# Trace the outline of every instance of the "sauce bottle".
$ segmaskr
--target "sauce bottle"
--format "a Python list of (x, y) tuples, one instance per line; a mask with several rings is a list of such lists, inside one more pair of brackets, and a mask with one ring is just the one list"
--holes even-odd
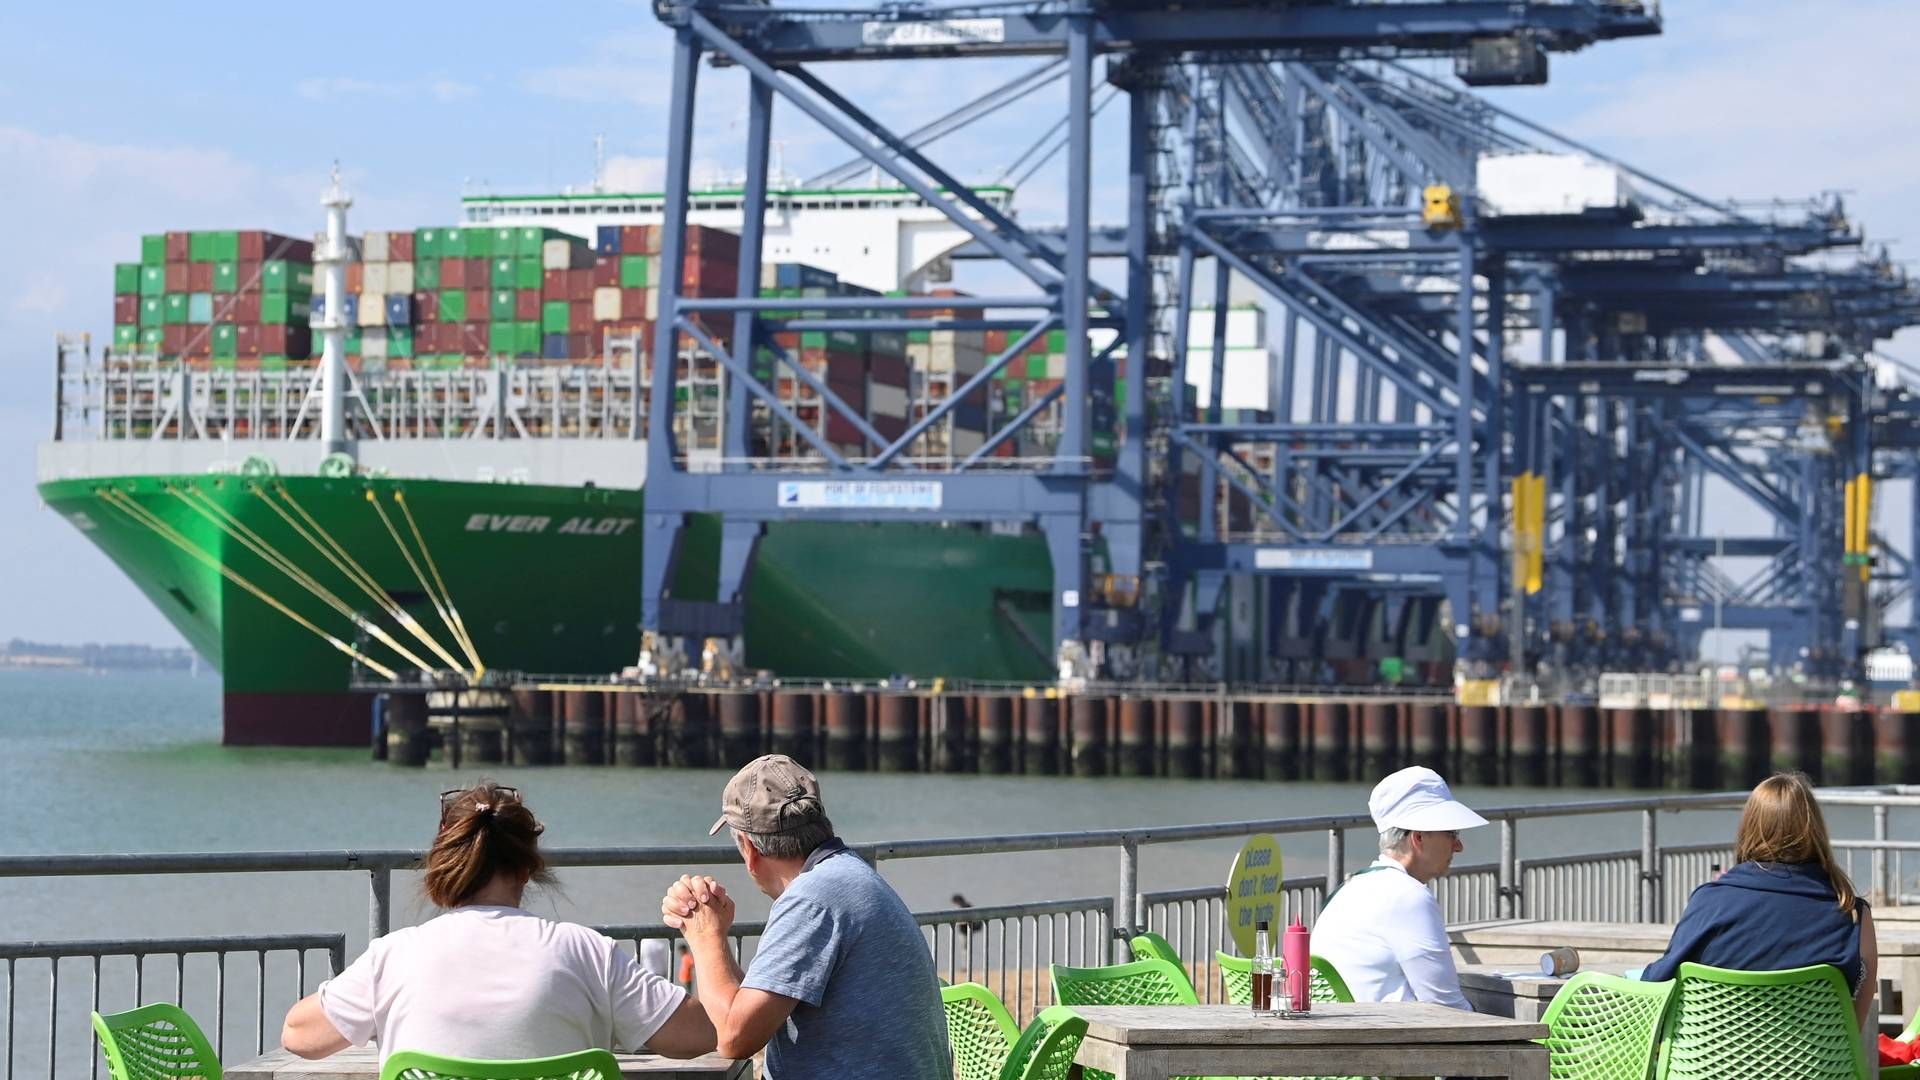
[(1272, 1012), (1272, 987), (1274, 966), (1269, 934), (1269, 923), (1262, 922), (1258, 925), (1254, 954), (1251, 963), (1252, 995), (1251, 1004), (1252, 1012), (1257, 1015), (1264, 1015)]
[(1283, 942), (1283, 962), (1286, 973), (1285, 990), (1289, 1009), (1295, 1012), (1306, 1012), (1310, 1010), (1309, 988), (1311, 977), (1310, 937), (1308, 929), (1302, 925), (1297, 918), (1285, 931)]

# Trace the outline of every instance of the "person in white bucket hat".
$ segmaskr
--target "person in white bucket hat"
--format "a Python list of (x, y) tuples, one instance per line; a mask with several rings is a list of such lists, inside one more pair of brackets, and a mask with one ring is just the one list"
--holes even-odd
[(1419, 1001), (1472, 1010), (1462, 992), (1439, 906), (1427, 885), (1449, 870), (1453, 857), (1463, 849), (1459, 832), (1488, 824), (1487, 820), (1454, 798), (1445, 781), (1431, 769), (1412, 766), (1389, 775), (1372, 790), (1368, 806), (1379, 833), (1379, 859), (1342, 883), (1328, 900), (1312, 930), (1312, 952), (1332, 963), (1358, 1001)]

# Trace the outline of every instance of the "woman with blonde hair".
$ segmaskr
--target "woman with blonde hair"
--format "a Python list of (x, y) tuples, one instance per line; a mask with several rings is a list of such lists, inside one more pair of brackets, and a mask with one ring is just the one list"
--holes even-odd
[(1864, 1026), (1870, 1015), (1877, 982), (1876, 946), (1870, 910), (1834, 858), (1822, 813), (1807, 777), (1798, 772), (1776, 774), (1757, 786), (1746, 802), (1735, 840), (1735, 866), (1693, 891), (1664, 956), (1643, 971), (1644, 980), (1673, 979), (1682, 961), (1747, 971), (1788, 969), (1826, 963), (1840, 969), (1853, 991), (1858, 1022)]
[(374, 940), (357, 960), (290, 1009), (282, 1032), (283, 1045), (297, 1055), (315, 1060), (374, 1038), (384, 1058), (401, 1049), (467, 1059), (502, 1060), (548, 1057), (591, 1048), (645, 1050), (675, 1058), (693, 1058), (714, 1050), (717, 1036), (698, 1000), (643, 967), (613, 940), (584, 926), (545, 919), (521, 908), (528, 885), (554, 883), (537, 840), (543, 829), (514, 788), (484, 783), (442, 794), (440, 829), (424, 861), (423, 889), (442, 915)]

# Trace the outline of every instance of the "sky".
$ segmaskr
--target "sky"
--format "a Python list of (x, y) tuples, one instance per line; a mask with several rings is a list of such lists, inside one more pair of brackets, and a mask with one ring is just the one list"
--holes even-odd
[[(0, 246), (0, 639), (177, 643), (181, 639), (107, 559), (37, 500), (33, 448), (51, 432), (53, 335), (61, 331), (111, 332), (111, 263), (137, 260), (139, 234), (171, 229), (264, 228), (303, 234), (323, 223), (318, 201), (331, 162), (339, 161), (354, 197), (353, 231), (452, 223), (462, 193), (547, 191), (592, 180), (595, 136), (605, 136), (605, 183), (614, 188), (653, 189), (661, 170), (669, 43), (647, 4), (585, 0), (545, 8), (475, 0), (457, 6), (336, 2), (323, 9), (202, 0), (191, 7), (116, 5), (110, 10), (41, 4), (0, 5), (0, 204), (15, 207)], [(1665, 4), (1666, 34), (1554, 55), (1550, 86), (1498, 91), (1498, 103), (1705, 195), (1757, 198), (1839, 191), (1872, 242), (1920, 240), (1920, 80), (1909, 45), (1920, 36), (1920, 6), (1888, 0), (1825, 3), (1674, 1)], [(826, 66), (827, 80), (889, 122), (909, 127), (1004, 79), (1020, 66), (1006, 61)], [(940, 156), (970, 181), (994, 181), (1053, 118), (1037, 105), (1014, 109), (940, 146)], [(740, 73), (705, 71), (696, 181), (738, 171), (745, 121)], [(848, 156), (820, 129), (777, 123), (779, 163), (800, 175)], [(1119, 192), (1120, 107), (1101, 115), (1096, 132), (1095, 207), (1112, 206)], [(1016, 202), (1031, 220), (1057, 216), (1063, 175), (1057, 163), (1029, 178)], [(1920, 365), (1920, 337), (1907, 333), (1886, 351)]]

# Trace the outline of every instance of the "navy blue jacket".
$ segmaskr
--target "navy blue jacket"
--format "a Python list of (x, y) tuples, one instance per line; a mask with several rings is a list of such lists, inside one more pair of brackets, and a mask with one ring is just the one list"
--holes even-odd
[[(1674, 978), (1682, 961), (1744, 971), (1778, 970), (1823, 964), (1837, 966), (1856, 992), (1864, 973), (1860, 947), (1860, 924), (1839, 909), (1837, 895), (1819, 863), (1775, 864), (1745, 862), (1696, 889), (1674, 931), (1666, 954), (1645, 968), (1642, 978), (1653, 982)], [(1855, 911), (1863, 915), (1869, 904), (1857, 898)]]

